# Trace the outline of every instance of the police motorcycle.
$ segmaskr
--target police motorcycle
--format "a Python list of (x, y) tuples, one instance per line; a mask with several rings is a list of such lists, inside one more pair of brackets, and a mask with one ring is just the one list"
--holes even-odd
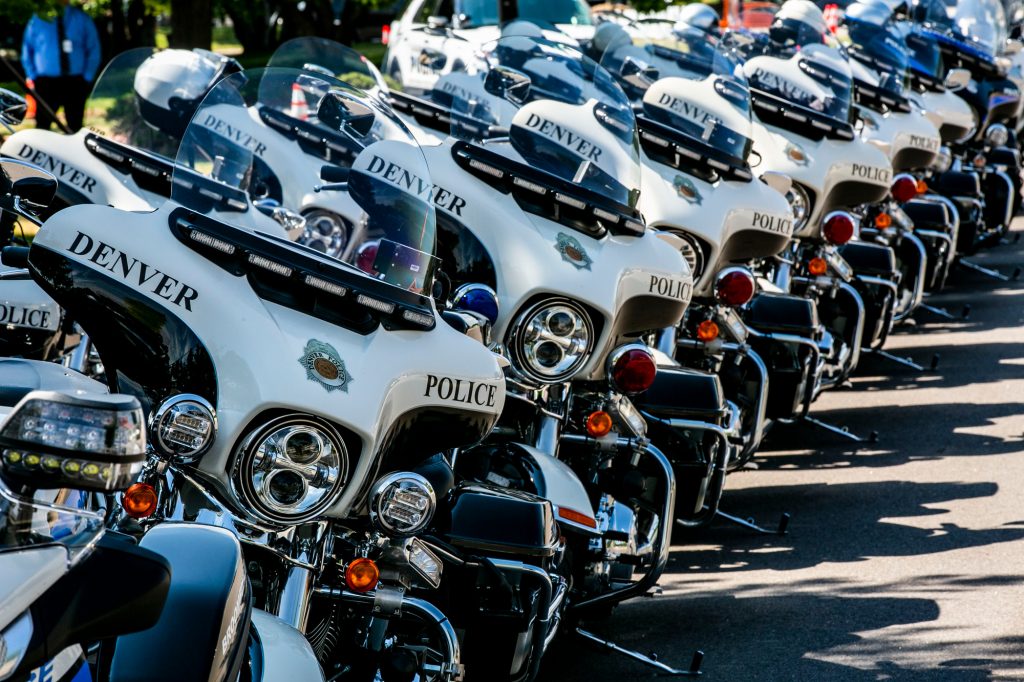
[(22, 130), (9, 137), (0, 148), (0, 155), (32, 163), (53, 173), (60, 183), (49, 213), (70, 205), (85, 204), (111, 205), (126, 210), (151, 211), (170, 196), (171, 166), (183, 132), (202, 97), (219, 78), (242, 69), (235, 60), (202, 49), (158, 51), (152, 48), (136, 48), (115, 56), (100, 74), (86, 103), (85, 126), (71, 135), (36, 129)]
[[(644, 335), (677, 324), (691, 295), (691, 275), (680, 253), (647, 230), (635, 205), (641, 184), (634, 118), (627, 99), (606, 70), (574, 49), (548, 41), (527, 26), (518, 26), (515, 33), (486, 48), (480, 60), (461, 72), (442, 75), (425, 99), (392, 91), (390, 101), (418, 130), (433, 175), (441, 260), (447, 263), (453, 309), (477, 311), (493, 322), (492, 347), (510, 360), (506, 373), (508, 399), (497, 429), (483, 445), (458, 453), (456, 473), (469, 478), (535, 492), (538, 472), (551, 477), (558, 466), (564, 499), (555, 506), (568, 547), (567, 617), (602, 611), (625, 599), (643, 594), (654, 585), (666, 562), (672, 519), (700, 512), (713, 475), (718, 450), (730, 447), (722, 425), (728, 414), (717, 377), (689, 370), (659, 367)], [(509, 658), (490, 655), (494, 677), (509, 675)], [(685, 412), (685, 401), (706, 406), (702, 421)], [(699, 430), (703, 450), (697, 453), (683, 440)], [(518, 675), (525, 660), (517, 656), (510, 667)], [(634, 658), (667, 669), (638, 653)]]
[[(1007, 234), (1021, 186), (1019, 150), (1007, 146), (1018, 117), (1021, 97), (1019, 87), (1006, 76), (1006, 62), (995, 55), (1006, 27), (1000, 26), (1001, 6), (976, 0), (963, 0), (950, 7), (939, 1), (922, 0), (913, 4), (910, 13), (922, 37), (936, 41), (946, 70), (963, 69), (957, 73), (956, 94), (971, 106), (978, 125), (965, 139), (950, 146), (951, 155), (956, 161), (949, 172), (938, 175), (936, 189), (953, 200), (958, 206), (961, 222), (958, 238), (958, 251), (967, 257), (982, 248), (996, 244)], [(1004, 280), (1010, 278), (962, 260), (963, 265)], [(972, 199), (980, 200), (980, 211)]]
[[(893, 174), (890, 161), (883, 152), (858, 136), (851, 122), (852, 76), (849, 64), (839, 49), (822, 44), (828, 29), (820, 10), (807, 0), (791, 0), (779, 8), (767, 33), (745, 33), (745, 74), (750, 85), (755, 123), (753, 130), (754, 150), (761, 158), (761, 168), (785, 174), (793, 180), (788, 196), (794, 217), (794, 239), (783, 254), (760, 263), (763, 290), (747, 305), (746, 322), (752, 330), (751, 346), (766, 360), (770, 372), (768, 417), (773, 420), (802, 419), (855, 440), (861, 438), (808, 416), (810, 404), (822, 389), (843, 383), (857, 364), (862, 349), (865, 323), (864, 301), (852, 282), (858, 274), (838, 249), (855, 238), (859, 221), (853, 212), (886, 197)], [(860, 248), (877, 252), (874, 259), (890, 266), (881, 279), (896, 280), (895, 264), (890, 248), (862, 241)]]
[(755, 454), (764, 432), (768, 373), (762, 358), (747, 344), (749, 333), (739, 311), (755, 295), (755, 276), (743, 263), (776, 255), (787, 247), (792, 233), (792, 213), (784, 194), (789, 180), (771, 173), (758, 180), (750, 166), (750, 95), (733, 50), (707, 29), (686, 24), (648, 21), (640, 24), (601, 23), (589, 48), (602, 53), (601, 61), (632, 99), (638, 123), (645, 178), (639, 206), (649, 226), (675, 236), (695, 280), (694, 296), (680, 325), (662, 332), (657, 347), (683, 365), (719, 376), (733, 417), (728, 433), (734, 452), (716, 466), (716, 475), (701, 520), (710, 520), (715, 514), (726, 471), (743, 465)]
[[(909, 97), (909, 55), (903, 38), (892, 19), (892, 13), (885, 4), (871, 1), (848, 5), (839, 33), (846, 42), (854, 75), (854, 86), (862, 137), (885, 152), (891, 161), (895, 175), (888, 200), (865, 208), (860, 238), (893, 247), (899, 270), (893, 322), (903, 321), (920, 307), (945, 317), (952, 317), (948, 312), (922, 303), (925, 290), (941, 288), (956, 257), (957, 223), (951, 219), (955, 208), (938, 195), (929, 192), (927, 181), (941, 148), (941, 135), (934, 123)], [(858, 280), (868, 313), (866, 345), (880, 349), (889, 330), (873, 312), (872, 297), (863, 280)], [(871, 264), (855, 262), (855, 267), (866, 270)], [(920, 369), (917, 364), (900, 358), (901, 363)], [(913, 218), (921, 218), (919, 226)], [(843, 247), (851, 251), (855, 246)]]
[[(59, 307), (46, 297), (23, 271), (0, 265), (0, 326), (0, 357), (28, 357), (49, 360), (62, 356), (77, 344), (77, 338), (59, 333), (61, 326)], [(0, 90), (0, 125), (13, 135), (17, 133), (13, 127), (22, 122), (26, 109), (25, 101), (21, 96), (7, 90)], [(16, 243), (27, 243), (26, 222), (18, 220), (17, 213), (0, 210), (0, 246)]]
[[(147, 430), (142, 405), (136, 395), (109, 393), (106, 386), (53, 363), (28, 360), (0, 359), (0, 623), (0, 680), (48, 679), (65, 680), (276, 679), (285, 669), (304, 674), (303, 679), (323, 679), (309, 645), (291, 627), (267, 613), (254, 609), (238, 540), (218, 529), (170, 524), (147, 535), (138, 545), (104, 526), (115, 493), (129, 501), (138, 489), (136, 479), (147, 462)], [(46, 206), (58, 183), (44, 170), (15, 160), (0, 161), (0, 203), (33, 220), (32, 206)], [(3, 259), (25, 258), (24, 251), (8, 246)]]
[(343, 263), (285, 239), (257, 231), (248, 183), (259, 180), (252, 147), (201, 125), (206, 109), (234, 102), (241, 110), (288, 99), (297, 71), (272, 69), (230, 75), (211, 90), (185, 133), (172, 175), (172, 198), (152, 213), (126, 212), (103, 206), (76, 206), (57, 213), (42, 226), (27, 256), (33, 278), (89, 333), (106, 366), (110, 387), (136, 395), (148, 420), (153, 445), (134, 496), (124, 498), (113, 516), (117, 530), (144, 537), (179, 522), (225, 528), (240, 541), (255, 604), (301, 632), (332, 679), (417, 676), (423, 680), (455, 680), (462, 674), (461, 643), (451, 622), (430, 598), (468, 605), (481, 596), (474, 581), (441, 580), (443, 571), (466, 577), (475, 571), (500, 582), (500, 595), (539, 610), (537, 626), (546, 637), (548, 603), (557, 597), (546, 572), (531, 561), (557, 561), (560, 540), (551, 503), (538, 496), (452, 480), (450, 465), (436, 453), (476, 442), (489, 432), (504, 403), (503, 376), (494, 355), (448, 323), (452, 314), (439, 314), (429, 297), (436, 266), (434, 212), (419, 184), (430, 181), (416, 143), (390, 113), (357, 91), (335, 82), (318, 104), (315, 121), (346, 136), (349, 151), (325, 172), (334, 178), (323, 191), (347, 192), (363, 209), (364, 241), (352, 263)]
[[(93, 202), (133, 211), (150, 211), (170, 197), (174, 157), (182, 134), (203, 95), (220, 78), (239, 69), (237, 62), (203, 50), (155, 50), (141, 47), (116, 56), (99, 75), (86, 106), (86, 127), (70, 136), (37, 129), (21, 130), (8, 137), (0, 149), (1, 155), (25, 161), (50, 171), (60, 180), (56, 196), (39, 214), (47, 216), (66, 206)], [(102, 377), (103, 368), (73, 319), (39, 288), (22, 268), (0, 269), (0, 291), (5, 327), (0, 335), (2, 356), (64, 361), (76, 370)], [(281, 236), (301, 234), (303, 217), (280, 206), (272, 197), (260, 196), (257, 228)], [(5, 228), (0, 236), (0, 244), (28, 244), (26, 234), (12, 230), (14, 214), (9, 212), (0, 219)]]

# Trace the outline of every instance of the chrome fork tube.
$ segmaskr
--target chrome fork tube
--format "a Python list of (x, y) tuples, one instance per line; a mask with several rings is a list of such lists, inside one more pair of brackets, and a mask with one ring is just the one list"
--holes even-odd
[(310, 569), (298, 566), (290, 566), (284, 587), (281, 592), (280, 601), (276, 615), (300, 632), (305, 633), (310, 607), (310, 600), (313, 590), (313, 574)]

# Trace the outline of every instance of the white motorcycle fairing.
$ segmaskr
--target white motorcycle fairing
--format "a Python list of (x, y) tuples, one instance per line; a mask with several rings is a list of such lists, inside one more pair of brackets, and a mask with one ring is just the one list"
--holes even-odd
[(493, 262), (500, 258), (501, 267), (495, 269), (497, 295), (501, 314), (494, 328), (494, 339), (505, 339), (519, 312), (539, 298), (569, 298), (588, 305), (600, 317), (592, 322), (601, 328), (590, 357), (576, 376), (591, 381), (605, 377), (605, 360), (612, 349), (641, 332), (675, 325), (692, 296), (692, 277), (680, 254), (650, 233), (640, 237), (608, 235), (598, 239), (522, 210), (513, 196), (501, 193), (469, 176), (454, 162), (452, 148), (457, 141), (450, 139), (439, 145), (422, 147), (433, 177), (438, 186), (457, 188), (459, 211), (453, 210), (452, 203), (435, 202), (437, 208), (465, 226), (478, 238)]
[[(67, 205), (92, 204), (115, 206), (127, 211), (150, 211), (162, 204), (167, 197), (141, 188), (130, 172), (119, 171), (99, 153), (90, 151), (89, 142), (99, 136), (85, 128), (69, 136), (45, 130), (30, 129), (19, 131), (8, 137), (0, 147), (0, 155), (21, 160), (38, 166), (52, 173), (58, 179), (57, 199)], [(165, 180), (169, 192), (170, 182), (169, 175)], [(164, 159), (163, 164), (171, 165)]]
[(858, 137), (851, 141), (831, 139), (827, 137), (817, 140), (800, 136), (788, 130), (755, 122), (753, 130), (754, 150), (762, 156), (764, 169), (779, 172), (788, 176), (808, 190), (812, 204), (805, 224), (794, 233), (795, 237), (819, 237), (821, 219), (831, 211), (877, 201), (887, 196), (893, 175), (890, 161), (879, 148)]
[(929, 90), (922, 92), (911, 90), (908, 95), (924, 110), (926, 115), (939, 130), (943, 143), (947, 144), (964, 140), (972, 135), (977, 130), (978, 122), (977, 115), (969, 104), (955, 93), (947, 90), (940, 92)]
[[(57, 300), (81, 294), (92, 281), (130, 302), (127, 307), (151, 325), (149, 342), (165, 340), (151, 362), (192, 370), (181, 382), (167, 387), (168, 394), (201, 384), (217, 411), (218, 427), (215, 443), (196, 466), (237, 507), (251, 513), (228, 479), (241, 438), (255, 424), (269, 420), (268, 411), (307, 414), (329, 420), (351, 434), (348, 473), (339, 498), (323, 513), (344, 518), (361, 502), (378, 471), (380, 451), (396, 436), (416, 432), (418, 417), (458, 413), (446, 422), (446, 434), (431, 433), (433, 437), (473, 443), (484, 436), (496, 420), (504, 404), (504, 377), (495, 359), (476, 342), (437, 320), (432, 330), (388, 329), (378, 324), (369, 333), (358, 333), (260, 296), (251, 277), (234, 276), (214, 263), (200, 242), (189, 242), (189, 234), (218, 228), (268, 253), (294, 254), (298, 248), (247, 230), (207, 221), (170, 201), (152, 214), (134, 214), (97, 206), (71, 207), (50, 219), (35, 239), (29, 263)], [(322, 258), (318, 269), (349, 279), (365, 307), (388, 305), (372, 297), (376, 282), (354, 271)], [(102, 353), (115, 353), (119, 335), (104, 338), (104, 325), (109, 325), (109, 309), (102, 320), (79, 319)], [(129, 382), (122, 388), (144, 393), (128, 374), (142, 367), (119, 368), (107, 363), (112, 382)], [(312, 369), (314, 357), (330, 357), (333, 373)], [(306, 297), (323, 296), (310, 288)], [(126, 305), (106, 298), (108, 305)]]
[(59, 329), (62, 317), (62, 311), (31, 278), (27, 271), (0, 265), (0, 324), (13, 327), (38, 331), (55, 332)]
[(655, 161), (644, 155), (641, 199), (639, 206), (651, 228), (676, 234), (683, 232), (696, 236), (702, 249), (703, 269), (694, 285), (694, 297), (704, 297), (710, 295), (717, 272), (732, 261), (771, 256), (785, 250), (793, 232), (793, 214), (784, 196), (758, 179), (748, 183), (719, 180), (712, 184)]

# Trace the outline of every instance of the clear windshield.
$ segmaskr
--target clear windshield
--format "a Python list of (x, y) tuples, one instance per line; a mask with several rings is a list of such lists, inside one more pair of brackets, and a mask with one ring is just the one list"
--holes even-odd
[(34, 546), (57, 544), (64, 547), (68, 554), (68, 566), (73, 565), (87, 551), (103, 532), (103, 516), (87, 509), (88, 493), (68, 489), (39, 491), (32, 500), (19, 497), (0, 485), (0, 553), (10, 550), (23, 549)]
[(909, 54), (909, 65), (912, 70), (934, 79), (940, 80), (945, 77), (946, 70), (940, 46), (935, 36), (915, 27), (905, 36), (905, 41)]
[(518, 36), (505, 38), (484, 47), (485, 57), (463, 70), (441, 77), (429, 95), (434, 101), (453, 110), (452, 136), (485, 145), (488, 149), (634, 208), (639, 193), (640, 171), (636, 124), (629, 100), (608, 72), (574, 48), (532, 37)]
[(852, 78), (848, 64), (838, 51), (822, 45), (811, 45), (796, 53), (788, 59), (764, 56), (753, 59), (744, 66), (751, 86), (787, 101), (790, 105), (808, 109), (838, 122), (849, 122), (852, 93)]
[(96, 80), (91, 94), (86, 103), (84, 127), (115, 142), (170, 159), (174, 157), (183, 132), (197, 105), (212, 83), (225, 72), (230, 60), (205, 50), (172, 50), (158, 51), (152, 48), (135, 48), (113, 58)]
[(625, 92), (641, 104), (644, 115), (742, 162), (747, 158), (752, 144), (745, 131), (749, 129), (750, 105), (749, 90), (736, 52), (729, 47), (729, 41), (690, 27), (673, 27), (670, 22), (647, 23), (631, 32), (616, 24), (604, 24), (599, 30), (606, 49), (600, 60), (602, 66), (615, 76)]
[(871, 5), (858, 5), (848, 8), (847, 34), (850, 40), (849, 51), (853, 57), (878, 73), (880, 77), (879, 87), (896, 94), (901, 94), (906, 84), (910, 65), (910, 57), (903, 33), (895, 21), (891, 21), (891, 14), (886, 6), (877, 4)]
[(916, 19), (928, 28), (946, 33), (992, 55), (998, 54), (1004, 44), (1007, 32), (1007, 25), (1005, 11), (999, 0), (921, 0), (916, 10)]
[(424, 157), (413, 137), (395, 116), (366, 93), (323, 74), (314, 80), (309, 71), (269, 67), (241, 73), (222, 79), (206, 96), (185, 133), (177, 157), (172, 196), (175, 201), (200, 213), (217, 212), (224, 222), (255, 230), (264, 212), (254, 205), (271, 199), (298, 213), (310, 208), (331, 214), (348, 225), (346, 247), (333, 255), (375, 278), (417, 293), (430, 291), (436, 220), (431, 199), (432, 185)]
[(378, 70), (370, 64), (368, 60), (356, 51), (330, 39), (315, 37), (299, 37), (284, 42), (275, 50), (266, 66), (272, 67), (300, 69), (323, 75), (331, 76), (353, 87), (372, 93), (379, 89), (385, 92), (387, 88)]

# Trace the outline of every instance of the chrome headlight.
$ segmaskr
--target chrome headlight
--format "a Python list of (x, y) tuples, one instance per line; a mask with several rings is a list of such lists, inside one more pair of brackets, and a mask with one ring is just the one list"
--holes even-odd
[(1000, 123), (994, 123), (987, 128), (985, 132), (985, 140), (990, 146), (997, 147), (1005, 145), (1009, 139), (1009, 132), (1006, 126)]
[(236, 455), (232, 480), (236, 492), (258, 517), (274, 522), (292, 524), (312, 519), (336, 502), (347, 476), (348, 458), (344, 442), (336, 430), (325, 422), (313, 418), (292, 415), (274, 420), (247, 436)]
[(941, 146), (939, 151), (932, 163), (932, 169), (939, 173), (944, 173), (948, 171), (952, 164), (952, 158), (950, 150), (947, 146)]
[(786, 196), (792, 210), (794, 221), (794, 231), (802, 229), (805, 225), (809, 216), (811, 207), (809, 198), (805, 190), (798, 183), (794, 182)]
[(586, 312), (577, 305), (569, 301), (549, 299), (532, 306), (519, 316), (512, 325), (508, 346), (517, 368), (533, 379), (545, 383), (556, 383), (570, 377), (582, 367), (590, 353), (594, 334), (592, 323)]
[(214, 409), (210, 403), (200, 396), (191, 394), (179, 394), (165, 401), (150, 418), (150, 433), (154, 447), (161, 454), (186, 463), (193, 462), (200, 458), (211, 446), (216, 435), (217, 423)]
[(690, 268), (694, 282), (697, 282), (702, 276), (705, 265), (705, 258), (703, 250), (698, 241), (688, 234), (679, 232), (672, 232), (681, 239), (682, 243), (679, 247), (679, 251)]
[(422, 475), (412, 472), (394, 472), (378, 480), (371, 489), (369, 507), (371, 522), (382, 532), (389, 535), (413, 535), (425, 529), (432, 518), (436, 505), (436, 497), (432, 486)]

